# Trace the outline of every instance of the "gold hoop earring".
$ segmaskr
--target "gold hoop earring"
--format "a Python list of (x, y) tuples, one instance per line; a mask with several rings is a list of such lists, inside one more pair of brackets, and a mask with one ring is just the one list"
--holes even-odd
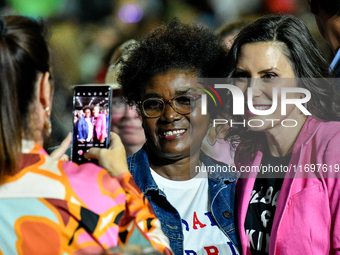
[(46, 136), (50, 136), (52, 131), (52, 126), (50, 118), (50, 108), (48, 107), (45, 108), (46, 113), (44, 126), (45, 130)]

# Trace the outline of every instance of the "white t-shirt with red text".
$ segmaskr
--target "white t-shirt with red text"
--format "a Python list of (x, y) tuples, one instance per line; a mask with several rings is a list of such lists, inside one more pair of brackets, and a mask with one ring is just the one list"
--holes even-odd
[(202, 172), (192, 179), (185, 181), (172, 181), (161, 176), (151, 169), (152, 175), (159, 188), (166, 194), (167, 199), (180, 215), (182, 220), (182, 226), (184, 238), (184, 255), (234, 255), (238, 254), (237, 250), (228, 237), (223, 234), (223, 233), (213, 221), (208, 209), (208, 182), (207, 173)]

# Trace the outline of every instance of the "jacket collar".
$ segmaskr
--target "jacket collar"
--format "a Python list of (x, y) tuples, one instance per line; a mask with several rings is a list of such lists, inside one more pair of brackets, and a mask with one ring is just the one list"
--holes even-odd
[[(217, 171), (213, 172), (209, 172), (208, 174), (208, 178), (210, 179), (214, 179), (220, 182), (235, 182), (239, 176), (239, 174), (235, 172), (220, 172)], [(216, 170), (218, 166), (228, 166), (222, 162), (216, 161), (208, 156), (202, 151), (200, 153), (200, 158), (201, 162), (203, 162), (205, 166), (214, 166)], [(228, 167), (230, 169), (231, 169), (229, 165)]]
[[(312, 117), (313, 116), (308, 116), (295, 142), (293, 149), (293, 154), (298, 152), (300, 150), (301, 146), (307, 145), (313, 137), (317, 131), (323, 121), (320, 120)], [(242, 164), (246, 163), (246, 165), (260, 165), (260, 163), (262, 159), (263, 154), (264, 144), (262, 144), (259, 151), (257, 153), (254, 160), (250, 160), (246, 162), (242, 162)], [(249, 177), (256, 177), (256, 173), (255, 176), (246, 176)]]
[[(146, 151), (146, 143), (140, 150), (128, 158), (128, 164), (130, 172), (134, 179), (137, 184), (143, 193), (146, 194), (150, 191), (158, 191), (162, 193), (159, 189), (151, 174), (148, 158)], [(238, 173), (228, 172), (209, 172), (207, 177), (211, 180), (214, 180), (221, 183), (226, 182), (235, 182), (239, 175)], [(219, 165), (225, 165), (225, 164), (214, 160), (208, 156), (202, 151), (200, 153), (200, 158), (201, 162), (203, 162), (205, 166), (214, 166), (215, 168)], [(144, 174), (138, 174), (138, 172), (142, 173)]]
[[(147, 194), (147, 192), (152, 191), (157, 191), (158, 187), (152, 176), (148, 160), (148, 156), (146, 152), (146, 144), (144, 144), (144, 146), (137, 152), (128, 158), (128, 165), (130, 172), (134, 179), (134, 180), (144, 194)], [(138, 174), (138, 172), (144, 173), (142, 174)]]
[(312, 138), (315, 134), (323, 121), (320, 120), (312, 117), (313, 116), (308, 116), (302, 128), (294, 145), (293, 149), (293, 153), (297, 152), (302, 145), (307, 145)]

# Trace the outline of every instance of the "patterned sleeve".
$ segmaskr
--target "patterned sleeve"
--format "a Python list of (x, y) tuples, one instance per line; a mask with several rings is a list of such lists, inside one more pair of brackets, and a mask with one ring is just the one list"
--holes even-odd
[(170, 247), (169, 241), (162, 231), (160, 221), (156, 217), (150, 204), (147, 199), (138, 187), (130, 173), (124, 173), (117, 178), (126, 194), (126, 210), (119, 223), (119, 244), (132, 244), (141, 245), (141, 240), (145, 239), (152, 243), (153, 248), (165, 254), (173, 254)]
[(156, 218), (148, 202), (133, 181), (130, 174), (126, 173), (116, 178), (111, 177), (107, 171), (91, 163), (79, 165), (72, 162), (59, 161), (47, 156), (39, 144), (33, 143), (32, 152), (23, 154), (21, 160), (21, 170), (13, 176), (8, 176), (0, 187), (0, 255), (15, 254), (100, 254), (106, 250), (121, 244), (148, 246), (166, 254), (172, 254), (170, 249), (168, 240), (161, 231), (160, 224)]

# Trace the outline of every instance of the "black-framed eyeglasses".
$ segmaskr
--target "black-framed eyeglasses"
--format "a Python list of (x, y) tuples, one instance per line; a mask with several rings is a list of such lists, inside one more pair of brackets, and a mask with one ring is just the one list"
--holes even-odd
[(201, 98), (201, 95), (179, 95), (165, 102), (163, 98), (149, 98), (139, 103), (141, 106), (143, 114), (148, 117), (155, 118), (153, 117), (158, 117), (163, 114), (165, 107), (165, 103), (169, 103), (171, 106), (177, 113), (182, 114), (188, 114), (192, 112), (195, 108), (196, 106), (196, 101)]

